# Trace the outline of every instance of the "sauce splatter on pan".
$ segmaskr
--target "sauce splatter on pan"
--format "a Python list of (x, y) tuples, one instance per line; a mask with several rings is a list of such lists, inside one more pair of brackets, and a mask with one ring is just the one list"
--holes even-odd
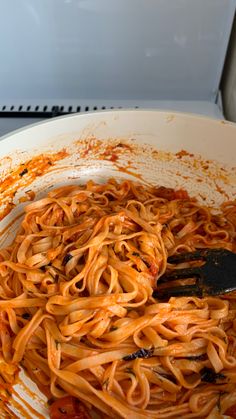
[[(1, 206), (0, 215), (0, 220), (2, 220), (6, 215), (10, 213), (15, 206), (14, 199), (15, 195), (19, 189), (27, 186), (31, 184), (36, 178), (41, 176), (50, 171), (57, 161), (61, 160), (68, 155), (67, 150), (63, 149), (56, 153), (48, 154), (50, 153), (38, 155), (27, 161), (15, 168), (9, 171), (5, 178), (0, 181), (0, 202)], [(30, 190), (26, 192), (26, 196), (23, 200), (30, 200), (34, 199), (34, 194)]]

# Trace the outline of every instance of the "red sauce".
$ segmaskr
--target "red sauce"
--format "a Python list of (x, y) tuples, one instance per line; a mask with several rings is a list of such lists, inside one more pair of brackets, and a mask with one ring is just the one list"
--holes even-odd
[(181, 189), (176, 191), (172, 188), (167, 188), (163, 186), (159, 186), (161, 187), (155, 188), (154, 192), (156, 196), (167, 200), (182, 199), (189, 199), (189, 197), (188, 193), (184, 190)]
[(224, 414), (229, 416), (234, 419), (236, 419), (236, 404), (227, 409), (225, 413)]
[(150, 272), (153, 277), (157, 277), (156, 276), (158, 272), (158, 266), (156, 264), (152, 263), (151, 264), (151, 265), (149, 269)]
[(191, 157), (195, 156), (193, 154), (186, 151), (186, 150), (182, 150), (178, 152), (174, 155), (176, 155), (178, 159), (180, 159), (185, 156)]
[[(59, 160), (65, 158), (68, 154), (65, 149), (64, 149), (56, 153), (48, 154), (43, 154), (36, 156), (30, 160), (29, 160), (10, 171), (8, 175), (4, 179), (0, 181), (0, 200), (3, 208), (0, 212), (0, 221), (7, 215), (8, 215), (15, 206), (15, 204), (13, 201), (15, 195), (20, 188), (25, 187), (29, 185), (38, 177), (43, 175), (52, 169), (52, 166)], [(28, 192), (28, 200), (32, 200), (34, 198), (33, 194)]]
[[(18, 404), (17, 408), (23, 416), (24, 418), (28, 418), (31, 419), (33, 415), (35, 416), (39, 419), (44, 419), (44, 416), (39, 413), (24, 399), (13, 389), (12, 392), (22, 403), (22, 407), (21, 404), (17, 403)], [(28, 410), (32, 415), (28, 415), (27, 411)], [(11, 402), (12, 404), (12, 401), (16, 402), (12, 397)], [(24, 406), (26, 407), (27, 410), (24, 409), (23, 405)]]

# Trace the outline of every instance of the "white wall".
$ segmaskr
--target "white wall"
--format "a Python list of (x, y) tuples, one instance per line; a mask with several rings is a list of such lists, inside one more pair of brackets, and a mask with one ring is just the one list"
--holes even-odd
[(217, 93), (235, 9), (236, 0), (39, 0), (0, 0), (0, 101), (5, 105), (5, 100), (45, 100), (71, 99), (122, 100), (186, 100), (215, 101)]
[(232, 32), (230, 44), (227, 58), (224, 72), (222, 82), (222, 93), (224, 109), (224, 113), (227, 119), (236, 122), (236, 17), (235, 20)]

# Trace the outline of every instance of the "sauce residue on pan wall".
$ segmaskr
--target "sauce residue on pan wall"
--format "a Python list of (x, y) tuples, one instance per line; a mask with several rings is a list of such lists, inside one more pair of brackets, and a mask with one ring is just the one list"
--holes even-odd
[(134, 144), (130, 144), (120, 140), (116, 140), (112, 139), (108, 141), (103, 141), (98, 139), (94, 137), (92, 137), (85, 140), (80, 140), (75, 143), (79, 146), (78, 150), (80, 154), (80, 157), (85, 158), (89, 157), (90, 158), (96, 158), (102, 160), (106, 160), (114, 162), (118, 160), (122, 156), (127, 155), (127, 153), (135, 153), (135, 148)]
[[(56, 162), (68, 156), (68, 154), (65, 149), (63, 149), (55, 153), (40, 154), (12, 169), (8, 172), (4, 178), (0, 182), (0, 201), (1, 205), (0, 216), (1, 221), (5, 216), (11, 212), (15, 205), (14, 200), (15, 195), (20, 188), (25, 187), (31, 184), (37, 177), (41, 176), (50, 171)], [(33, 200), (35, 195), (33, 191), (29, 190), (24, 198), (21, 198), (21, 202), (28, 200)]]
[[(84, 170), (88, 173), (89, 168), (96, 168), (98, 172), (103, 173), (113, 172), (116, 177), (119, 172), (132, 176), (145, 183), (160, 185), (166, 181), (166, 186), (177, 188), (183, 187), (193, 189), (193, 194), (200, 197), (204, 201), (208, 202), (213, 206), (215, 201), (214, 196), (222, 197), (226, 199), (234, 199), (235, 195), (233, 190), (236, 183), (236, 168), (226, 169), (219, 163), (212, 160), (208, 160), (199, 155), (193, 155), (190, 151), (182, 149), (174, 153), (166, 150), (160, 150), (149, 144), (140, 144), (134, 139), (112, 138), (104, 140), (91, 136), (84, 139), (75, 139), (67, 149), (64, 148), (56, 152), (37, 155), (37, 151), (33, 158), (12, 169), (7, 157), (0, 162), (6, 170), (0, 183), (0, 221), (9, 214), (16, 204), (35, 199), (34, 186), (30, 186), (36, 178), (56, 171), (61, 174), (67, 172), (65, 182), (72, 179), (77, 179)], [(65, 159), (65, 166), (55, 164), (59, 161)], [(17, 191), (24, 191), (24, 195), (18, 196)], [(231, 194), (226, 194), (229, 189)]]
[(16, 418), (20, 417), (14, 413), (14, 411), (18, 412), (22, 417), (26, 419), (30, 419), (34, 417), (38, 419), (44, 419), (44, 416), (35, 409), (31, 404), (32, 403), (27, 402), (26, 397), (22, 397), (22, 395), (16, 390), (15, 385), (18, 384), (23, 391), (23, 395), (28, 396), (28, 400), (35, 401), (42, 406), (46, 407), (44, 401), (40, 398), (25, 385), (20, 376), (18, 366), (11, 364), (7, 364), (0, 356), (0, 415), (4, 415), (4, 412), (7, 417)]
[[(147, 144), (140, 145), (134, 140), (112, 139), (103, 141), (94, 137), (84, 139), (76, 142), (78, 149), (79, 157), (90, 162), (93, 160), (102, 160), (111, 161), (118, 171), (129, 174), (143, 181), (144, 177), (138, 170), (138, 160), (144, 164), (149, 159), (152, 165), (156, 161), (180, 165), (190, 171), (190, 175), (183, 175), (183, 172), (176, 170), (174, 175), (187, 181), (190, 180), (193, 171), (199, 171), (202, 176), (196, 177), (196, 182), (201, 183), (208, 179), (212, 181), (215, 191), (225, 197), (228, 201), (229, 197), (224, 187), (220, 186), (218, 182), (227, 185), (231, 183), (232, 177), (236, 179), (236, 171), (229, 176), (225, 168), (213, 160), (205, 159), (186, 150), (182, 149), (175, 153), (161, 150)], [(203, 201), (207, 198), (203, 196)]]
[(80, 140), (76, 142), (80, 158), (91, 160), (99, 160), (108, 161), (112, 162), (113, 166), (119, 171), (135, 177), (136, 178), (143, 181), (145, 183), (147, 183), (143, 178), (142, 174), (134, 170), (137, 169), (135, 161), (132, 162), (132, 158), (134, 158), (139, 153), (140, 147), (133, 143), (128, 143), (127, 141), (116, 139), (117, 140), (111, 139), (108, 141), (103, 141), (93, 137), (84, 140)]

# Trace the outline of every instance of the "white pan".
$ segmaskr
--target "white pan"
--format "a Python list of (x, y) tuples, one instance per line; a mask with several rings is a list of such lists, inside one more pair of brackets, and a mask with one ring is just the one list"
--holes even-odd
[[(0, 191), (0, 229), (2, 233), (0, 237), (0, 247), (11, 241), (20, 220), (20, 215), (27, 202), (21, 202), (34, 197), (32, 191), (36, 193), (36, 199), (46, 193), (49, 188), (76, 182), (82, 183), (89, 179), (102, 182), (111, 177), (122, 178), (126, 177), (142, 182), (184, 189), (204, 203), (216, 208), (222, 201), (236, 199), (236, 125), (223, 121), (185, 114), (148, 110), (118, 110), (83, 114), (54, 119), (48, 122), (38, 124), (6, 136), (0, 143), (0, 170), (1, 174)], [(44, 398), (33, 383), (21, 373), (19, 382), (15, 387), (14, 400), (9, 400), (9, 405), (19, 417), (39, 417), (36, 411), (40, 412), (43, 418), (48, 417)], [(31, 402), (36, 410), (32, 412), (26, 409)], [(18, 402), (25, 406), (19, 409)], [(17, 393), (24, 399), (19, 401)], [(1, 418), (5, 415), (0, 412)]]

